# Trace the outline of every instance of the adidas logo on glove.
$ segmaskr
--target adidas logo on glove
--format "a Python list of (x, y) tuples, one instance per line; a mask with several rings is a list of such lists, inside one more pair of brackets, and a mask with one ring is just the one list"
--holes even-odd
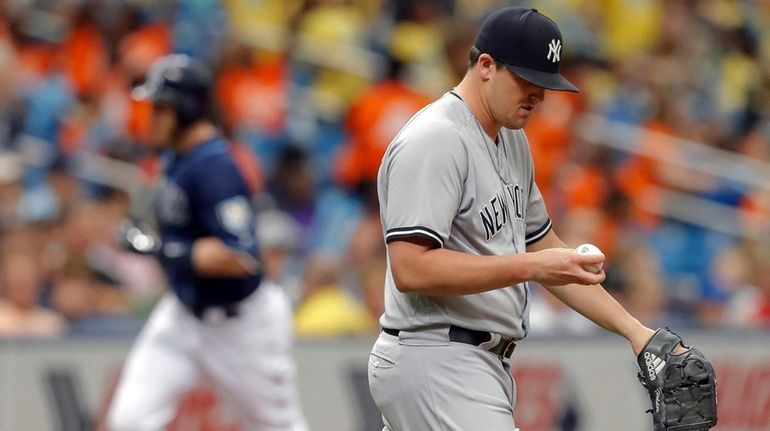
[(648, 374), (650, 380), (655, 380), (658, 373), (666, 366), (666, 362), (659, 358), (655, 355), (649, 352), (644, 352), (644, 357), (647, 370)]

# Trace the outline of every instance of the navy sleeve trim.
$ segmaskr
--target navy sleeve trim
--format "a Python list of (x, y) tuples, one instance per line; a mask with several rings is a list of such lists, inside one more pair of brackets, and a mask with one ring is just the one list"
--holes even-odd
[(525, 240), (526, 245), (530, 245), (540, 240), (550, 231), (552, 227), (552, 223), (550, 217), (546, 223), (534, 232), (530, 234), (526, 235)]
[(438, 247), (443, 248), (443, 240), (439, 234), (433, 230), (429, 228), (418, 226), (412, 227), (405, 227), (389, 229), (386, 233), (385, 238), (386, 244), (396, 240), (406, 239), (412, 237), (423, 237), (429, 239)]

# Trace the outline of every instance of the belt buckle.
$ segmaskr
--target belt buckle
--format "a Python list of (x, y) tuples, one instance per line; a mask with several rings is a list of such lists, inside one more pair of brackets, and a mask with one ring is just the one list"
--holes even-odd
[(507, 343), (501, 355), (503, 357), (507, 359), (509, 359), (511, 356), (514, 350), (515, 350), (516, 344), (513, 338), (512, 337)]
[(232, 304), (228, 304), (222, 307), (224, 314), (226, 318), (234, 318), (239, 316), (240, 312), (240, 304), (238, 303), (234, 303)]
[(202, 313), (201, 320), (209, 324), (219, 325), (238, 316), (240, 312), (238, 304), (228, 304), (220, 306), (211, 306), (206, 308)]
[(223, 323), (228, 319), (223, 308), (217, 306), (207, 307), (203, 314), (202, 321), (208, 324), (218, 325)]

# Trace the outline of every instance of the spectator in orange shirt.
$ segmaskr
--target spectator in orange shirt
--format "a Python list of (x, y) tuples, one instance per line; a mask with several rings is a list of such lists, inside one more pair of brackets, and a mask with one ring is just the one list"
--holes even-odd
[(341, 147), (336, 160), (336, 178), (339, 183), (347, 187), (353, 188), (360, 182), (366, 180), (376, 180), (377, 173), (383, 155), (389, 143), (410, 117), (430, 101), (426, 96), (406, 86), (398, 77), (403, 63), (391, 58), (387, 74), (384, 79), (374, 84), (362, 93), (353, 104), (346, 118), (346, 127), (350, 135), (350, 140)]
[(119, 47), (119, 54), (122, 65), (129, 79), (139, 79), (154, 61), (163, 56), (171, 52), (172, 44), (172, 36), (168, 23), (158, 21), (143, 26), (126, 35), (120, 40)]
[(83, 6), (74, 19), (73, 28), (61, 47), (64, 70), (74, 88), (75, 92), (78, 96), (93, 96), (100, 91), (105, 81), (109, 65), (107, 46), (103, 37), (98, 28), (94, 25), (92, 13), (89, 8)]
[(281, 54), (256, 51), (252, 48), (232, 39), (226, 46), (221, 68), (216, 79), (216, 97), (223, 114), (224, 124), (232, 136), (233, 140), (241, 143), (255, 154), (269, 174), (273, 173), (268, 169), (274, 166), (280, 153), (287, 141), (288, 74), (286, 60)]
[[(282, 55), (259, 52), (233, 39), (223, 57), (223, 65), (217, 76), (216, 90), (217, 100), (223, 111), (229, 126), (235, 129), (242, 128), (255, 128), (268, 135), (274, 135), (283, 132), (285, 128), (287, 102), (286, 98), (287, 94), (286, 65)], [(253, 96), (259, 93), (259, 97)]]

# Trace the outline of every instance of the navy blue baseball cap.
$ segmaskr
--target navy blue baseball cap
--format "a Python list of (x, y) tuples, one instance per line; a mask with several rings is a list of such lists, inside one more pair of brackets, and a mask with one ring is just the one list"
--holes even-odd
[(579, 92), (578, 88), (559, 74), (562, 48), (562, 36), (556, 23), (535, 9), (509, 7), (495, 11), (487, 17), (480, 27), (474, 46), (482, 53), (487, 53), (521, 78), (535, 85), (552, 90)]

